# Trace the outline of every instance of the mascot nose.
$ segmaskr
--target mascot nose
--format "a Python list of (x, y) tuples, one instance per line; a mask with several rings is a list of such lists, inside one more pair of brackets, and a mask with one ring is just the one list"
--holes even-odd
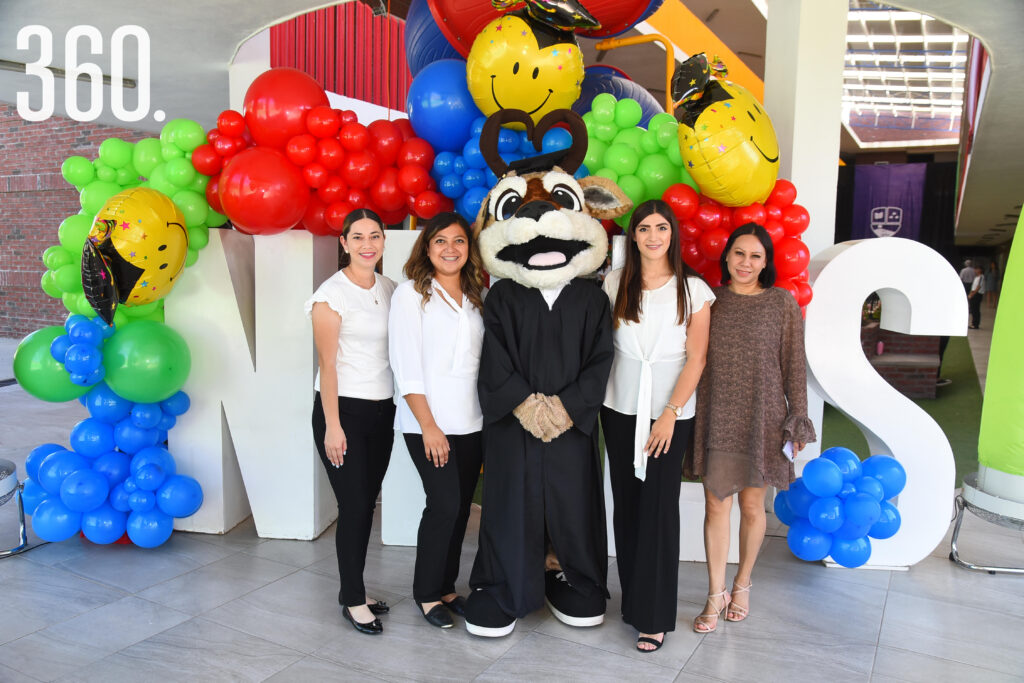
[(551, 202), (543, 200), (536, 200), (525, 203), (516, 213), (516, 217), (528, 218), (533, 220), (537, 220), (544, 214), (550, 211), (557, 210), (557, 206)]

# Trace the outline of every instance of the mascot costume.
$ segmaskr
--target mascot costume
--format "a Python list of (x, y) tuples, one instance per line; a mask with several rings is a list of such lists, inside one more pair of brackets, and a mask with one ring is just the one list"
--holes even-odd
[[(596, 280), (580, 278), (597, 270), (605, 261), (609, 242), (600, 221), (627, 214), (633, 204), (613, 182), (602, 177), (573, 178), (586, 153), (587, 134), (581, 117), (566, 109), (551, 111), (535, 125), (526, 111), (503, 109), (487, 119), (479, 144), (488, 164), (500, 179), (484, 200), (476, 221), (480, 250), (487, 270), (496, 279), (485, 301), (483, 316), (485, 329), (479, 376), (480, 401), (484, 419), (484, 501), (477, 554), (470, 581), (472, 590), (465, 607), (467, 628), (473, 635), (495, 637), (511, 634), (517, 619), (547, 604), (558, 620), (575, 627), (602, 624), (606, 603), (607, 545), (597, 420), (614, 354), (609, 301)], [(497, 152), (497, 140), (501, 123), (522, 123), (539, 153), (545, 132), (558, 123), (568, 124), (573, 140), (571, 148), (506, 164)]]

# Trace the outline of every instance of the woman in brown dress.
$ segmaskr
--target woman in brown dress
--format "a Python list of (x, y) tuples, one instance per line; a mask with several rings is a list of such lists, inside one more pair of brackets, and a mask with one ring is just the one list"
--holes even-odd
[[(802, 316), (796, 301), (786, 290), (774, 288), (775, 272), (771, 239), (764, 227), (749, 222), (733, 231), (720, 258), (723, 286), (713, 290), (718, 300), (712, 310), (707, 364), (698, 389), (692, 474), (703, 477), (705, 497), (704, 535), (709, 584), (708, 597), (703, 613), (694, 619), (693, 629), (700, 634), (715, 631), (723, 609), (728, 621), (742, 621), (748, 615), (752, 570), (765, 533), (765, 493), (769, 485), (785, 490), (794, 479), (793, 464), (783, 452), (786, 447), (793, 456), (817, 437), (807, 414), (806, 375)], [(726, 588), (725, 575), (728, 552), (732, 495), (738, 492), (740, 507), (740, 562), (730, 591)]]

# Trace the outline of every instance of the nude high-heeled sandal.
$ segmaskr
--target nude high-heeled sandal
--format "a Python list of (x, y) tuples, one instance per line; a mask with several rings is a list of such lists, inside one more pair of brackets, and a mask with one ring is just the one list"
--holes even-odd
[[(710, 613), (706, 611), (695, 618), (693, 624), (693, 631), (699, 633), (709, 633), (714, 632), (717, 628), (719, 619), (722, 613), (728, 606), (730, 602), (730, 594), (728, 590), (724, 589), (720, 592), (708, 595), (708, 603), (714, 611)], [(722, 606), (718, 608), (715, 607), (715, 600), (720, 598), (722, 599)]]
[[(737, 622), (743, 621), (750, 613), (749, 607), (744, 607), (740, 605), (734, 605), (731, 600), (725, 615), (726, 621)], [(745, 586), (742, 586), (734, 582), (732, 594), (733, 597), (740, 593), (749, 593), (752, 586), (752, 581)]]

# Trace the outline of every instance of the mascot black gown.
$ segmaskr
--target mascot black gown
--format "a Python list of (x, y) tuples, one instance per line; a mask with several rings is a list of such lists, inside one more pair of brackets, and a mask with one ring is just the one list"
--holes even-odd
[[(474, 635), (496, 637), (510, 634), (517, 619), (547, 604), (558, 620), (575, 627), (601, 624), (605, 612), (608, 557), (597, 420), (613, 358), (612, 330), (608, 298), (591, 275), (605, 262), (609, 243), (599, 220), (625, 215), (632, 203), (613, 182), (600, 177), (573, 178), (586, 152), (586, 130), (581, 119), (569, 110), (553, 110), (534, 126), (526, 112), (502, 109), (487, 120), (480, 142), (484, 156), (499, 180), (484, 201), (475, 224), (486, 270), (496, 279), (484, 303), (484, 335), (479, 378), (479, 396), (483, 414), (484, 474), (483, 501), (478, 552), (469, 582), (472, 590), (466, 605), (466, 628)], [(539, 152), (544, 133), (558, 122), (567, 124), (574, 137), (571, 148), (506, 164), (497, 153), (497, 138), (502, 122), (522, 122)]]

